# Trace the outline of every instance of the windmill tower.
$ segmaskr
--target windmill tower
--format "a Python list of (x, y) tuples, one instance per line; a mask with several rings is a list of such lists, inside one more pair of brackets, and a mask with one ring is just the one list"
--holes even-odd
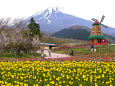
[(89, 37), (87, 37), (91, 40), (90, 41), (91, 44), (98, 43), (105, 43), (107, 41), (103, 38), (105, 38), (105, 35), (104, 37), (101, 29), (101, 25), (105, 28), (107, 28), (107, 26), (103, 24), (100, 23), (102, 22), (103, 22), (105, 16), (102, 16), (101, 21), (100, 22), (96, 19), (92, 18), (92, 19), (94, 22), (92, 25), (92, 29)]

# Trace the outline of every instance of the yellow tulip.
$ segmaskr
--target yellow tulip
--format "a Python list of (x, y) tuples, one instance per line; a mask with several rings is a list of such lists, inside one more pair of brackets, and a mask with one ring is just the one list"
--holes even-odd
[(50, 86), (48, 83), (47, 86)]
[(49, 82), (52, 84), (54, 84), (54, 81)]
[(82, 84), (78, 85), (81, 86), (82, 86)]

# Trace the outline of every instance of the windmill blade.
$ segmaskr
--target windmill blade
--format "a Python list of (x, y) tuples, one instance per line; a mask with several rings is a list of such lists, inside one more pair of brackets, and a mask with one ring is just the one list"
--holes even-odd
[(93, 18), (91, 19), (94, 21), (99, 21), (97, 19)]
[(101, 24), (104, 28), (108, 28), (109, 27), (103, 24)]
[(101, 25), (101, 21), (102, 23), (105, 17), (104, 14), (101, 19), (100, 23)]

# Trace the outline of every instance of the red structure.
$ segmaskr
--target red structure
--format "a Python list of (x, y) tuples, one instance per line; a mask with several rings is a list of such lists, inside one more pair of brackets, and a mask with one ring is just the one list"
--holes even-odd
[(94, 43), (91, 45), (97, 45), (110, 43), (111, 42), (107, 42), (106, 39), (101, 39), (101, 42), (99, 43)]

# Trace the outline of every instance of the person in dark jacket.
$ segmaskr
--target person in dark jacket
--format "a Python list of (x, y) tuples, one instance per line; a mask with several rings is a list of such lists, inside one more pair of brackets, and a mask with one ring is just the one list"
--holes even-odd
[(52, 50), (52, 46), (50, 44), (49, 49)]
[(93, 51), (94, 46), (92, 44), (91, 46), (91, 54)]
[(74, 56), (74, 53), (72, 49), (70, 51), (70, 56)]

